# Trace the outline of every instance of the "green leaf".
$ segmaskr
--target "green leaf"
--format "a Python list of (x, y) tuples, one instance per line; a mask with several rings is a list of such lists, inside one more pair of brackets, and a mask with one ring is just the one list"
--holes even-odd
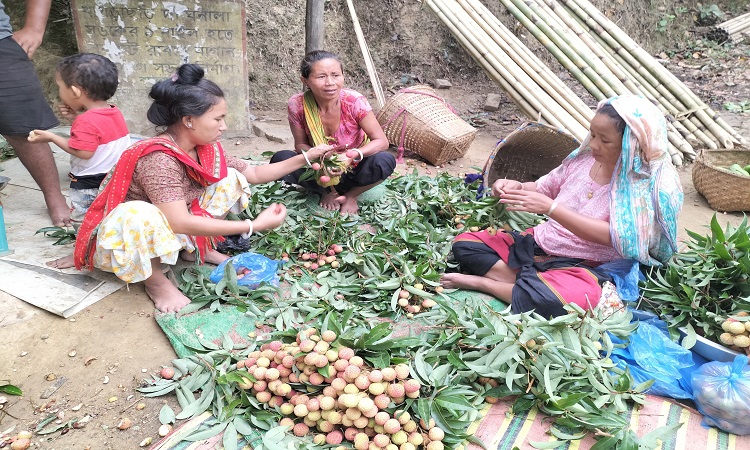
[(201, 431), (196, 432), (183, 438), (186, 441), (195, 442), (203, 440), (208, 439), (217, 435), (223, 431), (227, 427), (228, 423), (220, 423)]
[(697, 335), (692, 325), (693, 324), (688, 323), (685, 327), (686, 334), (683, 338), (681, 342), (681, 346), (686, 349), (691, 349), (696, 344), (697, 340)]
[(224, 431), (224, 434), (222, 438), (222, 442), (224, 449), (230, 450), (234, 450), (238, 448), (238, 441), (237, 432), (233, 423), (234, 422), (230, 422)]
[(472, 405), (467, 401), (465, 397), (460, 396), (446, 395), (439, 395), (434, 400), (436, 404), (441, 406), (451, 411), (471, 411), (476, 409), (476, 407)]
[(161, 424), (171, 424), (175, 422), (175, 414), (171, 407), (165, 404), (161, 409), (159, 415), (159, 419)]
[(21, 389), (16, 386), (10, 384), (6, 384), (4, 385), (0, 385), (0, 392), (2, 392), (11, 395), (22, 396), (23, 394)]
[(568, 441), (548, 441), (546, 442), (529, 442), (532, 447), (539, 449), (553, 449), (558, 448), (568, 443), (566, 442)]

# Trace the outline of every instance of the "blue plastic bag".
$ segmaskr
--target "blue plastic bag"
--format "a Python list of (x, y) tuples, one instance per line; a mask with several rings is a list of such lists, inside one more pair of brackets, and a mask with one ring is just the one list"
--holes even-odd
[(633, 259), (621, 259), (602, 264), (596, 268), (611, 276), (616, 287), (618, 295), (623, 302), (631, 302), (636, 301), (639, 297), (639, 290), (638, 285), (640, 280), (644, 278), (640, 270), (640, 266), (638, 261)]
[(211, 282), (218, 283), (224, 276), (225, 267), (228, 262), (231, 262), (235, 270), (245, 268), (250, 271), (237, 280), (238, 285), (245, 286), (254, 289), (264, 282), (275, 286), (279, 286), (279, 277), (277, 273), (279, 267), (283, 263), (252, 252), (247, 252), (232, 257), (218, 265), (212, 272), (210, 276)]
[(704, 364), (693, 376), (692, 383), (694, 394), (694, 400), (699, 410), (704, 416), (702, 424), (706, 426), (715, 426), (727, 432), (739, 435), (750, 435), (750, 368), (747, 355), (737, 355), (732, 363), (715, 361)]
[[(653, 384), (646, 392), (650, 394), (678, 398), (692, 398), (692, 393), (685, 389), (680, 382), (683, 377), (683, 369), (695, 367), (692, 352), (671, 341), (667, 334), (663, 333), (658, 327), (645, 322), (640, 322), (637, 330), (629, 336), (629, 345), (624, 348), (615, 348), (610, 359), (622, 369), (628, 368), (636, 383), (644, 382), (651, 379), (655, 380)], [(613, 342), (617, 339), (612, 337)]]

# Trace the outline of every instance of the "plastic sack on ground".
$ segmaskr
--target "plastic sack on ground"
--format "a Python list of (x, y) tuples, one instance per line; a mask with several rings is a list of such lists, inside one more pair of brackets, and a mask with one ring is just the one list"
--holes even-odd
[[(615, 348), (610, 359), (622, 369), (628, 368), (636, 383), (640, 383), (651, 379), (655, 380), (652, 386), (646, 392), (650, 394), (678, 398), (692, 398), (691, 393), (682, 386), (681, 381), (683, 377), (682, 369), (694, 367), (692, 352), (671, 341), (668, 336), (655, 326), (641, 321), (638, 328), (629, 338), (629, 345), (624, 348)], [(612, 337), (613, 342), (617, 339)]]
[(748, 366), (748, 357), (744, 355), (738, 355), (732, 363), (716, 361), (704, 364), (693, 376), (692, 383), (694, 398), (699, 410), (704, 416), (702, 424), (706, 426), (715, 426), (727, 432), (739, 435), (750, 435), (750, 366)]
[(279, 281), (277, 270), (282, 263), (259, 254), (247, 252), (235, 256), (226, 260), (217, 266), (210, 275), (211, 282), (218, 283), (224, 276), (225, 267), (228, 262), (231, 262), (235, 270), (245, 268), (250, 271), (237, 279), (237, 283), (255, 290), (263, 281), (278, 287)]
[(621, 300), (628, 302), (636, 301), (639, 297), (639, 291), (638, 286), (640, 279), (644, 277), (640, 271), (640, 266), (638, 261), (633, 259), (624, 259), (620, 260), (615, 260), (601, 265), (596, 268), (602, 271), (612, 277), (614, 283), (617, 288), (617, 292)]

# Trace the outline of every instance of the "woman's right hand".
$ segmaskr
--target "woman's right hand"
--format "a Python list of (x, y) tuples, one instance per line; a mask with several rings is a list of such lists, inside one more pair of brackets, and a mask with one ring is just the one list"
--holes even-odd
[(274, 203), (259, 214), (253, 219), (254, 229), (257, 230), (265, 230), (277, 228), (283, 223), (286, 217), (287, 213), (286, 207), (282, 204)]
[(505, 179), (498, 179), (493, 183), (492, 188), (492, 196), (499, 198), (505, 191), (510, 190), (523, 190), (523, 185), (520, 181)]
[(326, 144), (322, 144), (311, 148), (307, 150), (307, 154), (308, 158), (312, 161), (321, 159), (325, 153), (335, 148), (335, 146)]

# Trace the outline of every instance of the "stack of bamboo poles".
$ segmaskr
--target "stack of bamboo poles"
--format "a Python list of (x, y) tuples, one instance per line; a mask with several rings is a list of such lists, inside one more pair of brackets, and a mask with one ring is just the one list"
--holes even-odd
[[(670, 73), (585, 0), (500, 0), (506, 7), (560, 62), (597, 100), (628, 92), (643, 95), (659, 106), (671, 120), (668, 133), (672, 160), (677, 166), (685, 159), (693, 159), (695, 154), (689, 141), (699, 141), (708, 148), (733, 148), (733, 143), (745, 141)], [(539, 115), (551, 124), (566, 129), (580, 139), (582, 128), (587, 129), (593, 112), (571, 91), (477, 0), (428, 0), (427, 3), (446, 24), (455, 36), (502, 87), (528, 117)], [(559, 121), (550, 120), (549, 115), (559, 119), (561, 114), (570, 117)], [(557, 108), (550, 107), (549, 98), (557, 102)], [(576, 123), (571, 126), (569, 118), (574, 118)]]
[(738, 41), (745, 37), (745, 35), (750, 35), (750, 13), (748, 13), (728, 20), (711, 29), (709, 33), (711, 38), (720, 42), (724, 42), (728, 40)]
[(566, 130), (580, 140), (584, 138), (593, 114), (590, 108), (545, 65), (528, 50), (519, 40), (479, 3), (471, 0), (426, 0), (427, 4), (446, 25), (457, 39), (475, 59), (502, 88), (525, 115), (535, 120), (541, 119), (553, 126)]

